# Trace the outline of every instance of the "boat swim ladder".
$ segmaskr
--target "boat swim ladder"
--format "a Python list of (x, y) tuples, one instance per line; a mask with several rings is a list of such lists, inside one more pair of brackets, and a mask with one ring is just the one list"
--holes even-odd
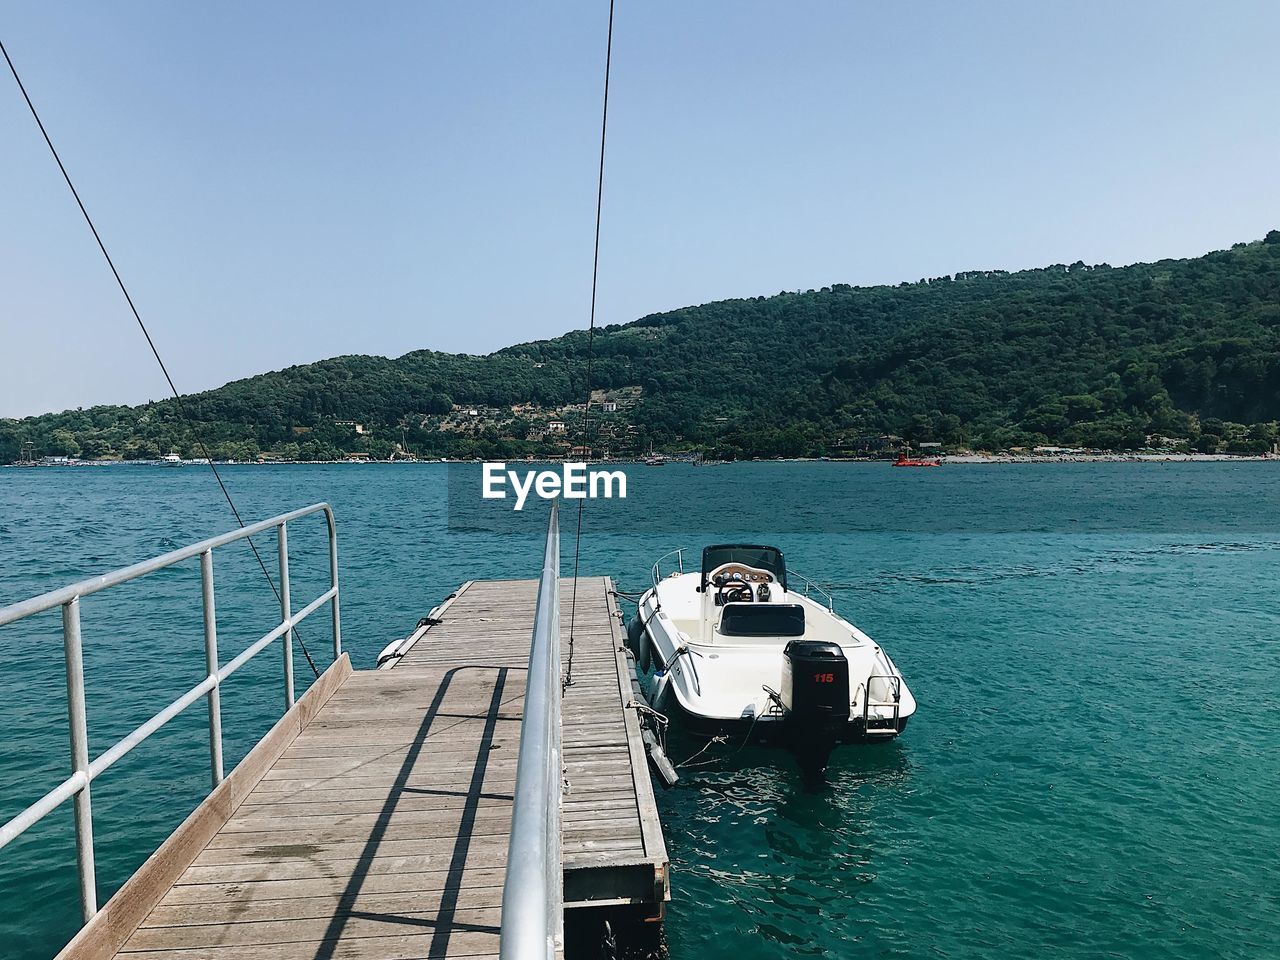
[[(902, 678), (895, 675), (870, 675), (865, 686), (860, 688), (863, 693), (863, 724), (864, 732), (869, 735), (894, 735), (899, 733), (901, 689)], [(891, 699), (872, 700), (871, 691), (873, 683), (878, 680), (886, 682)], [(891, 717), (886, 717), (871, 713), (872, 709), (891, 708)], [(877, 726), (872, 726), (873, 721)]]

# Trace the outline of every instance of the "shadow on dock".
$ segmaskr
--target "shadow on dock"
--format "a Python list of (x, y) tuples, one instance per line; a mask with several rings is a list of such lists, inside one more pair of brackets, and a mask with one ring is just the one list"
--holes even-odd
[(410, 776), (440, 713), (453, 679), (459, 671), (470, 669), (494, 669), (482, 667), (454, 667), (447, 671), (412, 742), (368, 840), (339, 902), (338, 908), (315, 954), (315, 960), (333, 960), (349, 918), (358, 918), (433, 930), (426, 958), (447, 958), (450, 937), (455, 930), (499, 935), (499, 926), (461, 922), (455, 917), (479, 802), (484, 797), (509, 800), (511, 795), (484, 794), (483, 785), (491, 751), (489, 747), (496, 732), (509, 667), (499, 667), (488, 711), (484, 714), (485, 726), (476, 755), (450, 863), (446, 874), (435, 919), (387, 913), (370, 913), (357, 910), (356, 903), (379, 849), (392, 815), (404, 795), (459, 795), (455, 792), (409, 786)]

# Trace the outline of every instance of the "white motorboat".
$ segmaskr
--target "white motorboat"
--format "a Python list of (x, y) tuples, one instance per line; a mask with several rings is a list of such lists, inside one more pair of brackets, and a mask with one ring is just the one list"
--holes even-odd
[[(698, 733), (736, 733), (746, 741), (782, 742), (792, 747), (805, 768), (824, 770), (830, 750), (839, 743), (885, 740), (902, 733), (917, 704), (889, 654), (857, 627), (836, 613), (830, 595), (794, 572), (788, 572), (782, 551), (773, 546), (726, 544), (705, 547), (699, 571), (685, 573), (681, 550), (661, 558), (652, 568), (652, 587), (640, 597), (637, 617), (628, 625), (628, 638), (644, 673), (650, 673), (651, 706), (662, 712), (678, 710)], [(664, 575), (663, 563), (675, 568)]]

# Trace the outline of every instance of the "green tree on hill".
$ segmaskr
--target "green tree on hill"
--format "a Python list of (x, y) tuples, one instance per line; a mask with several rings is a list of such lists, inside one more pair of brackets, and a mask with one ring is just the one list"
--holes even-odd
[[(1124, 449), (1142, 447), (1152, 435), (1186, 441), (1198, 449), (1255, 450), (1274, 442), (1266, 426), (1280, 420), (1280, 230), (1262, 239), (1196, 258), (1116, 267), (1076, 263), (1015, 272), (971, 271), (894, 286), (855, 287), (845, 284), (684, 308), (597, 330), (591, 384), (600, 391), (641, 388), (640, 399), (617, 414), (614, 444), (633, 450), (698, 448), (723, 457), (810, 455), (882, 435), (990, 449), (1045, 443)], [(360, 450), (385, 459), (399, 442), (423, 456), (561, 455), (553, 439), (533, 440), (534, 428), (585, 398), (588, 336), (579, 330), (555, 339), (521, 344), (481, 357), (420, 350), (396, 359), (349, 355), (254, 377), (184, 399), (193, 422), (183, 420), (173, 400), (130, 407), (105, 406), (0, 423), (0, 460), (11, 463), (29, 440), (39, 455), (154, 457), (171, 450), (198, 451), (197, 438), (215, 455), (249, 460), (261, 451), (325, 459)], [(475, 431), (447, 425), (455, 404), (486, 410)], [(534, 404), (539, 412), (518, 419), (508, 411), (514, 404)]]

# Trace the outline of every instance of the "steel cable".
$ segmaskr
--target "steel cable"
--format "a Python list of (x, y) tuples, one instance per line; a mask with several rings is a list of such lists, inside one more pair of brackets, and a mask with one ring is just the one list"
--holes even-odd
[[(582, 435), (585, 451), (584, 459), (590, 459), (590, 414), (592, 387), (592, 368), (598, 285), (600, 240), (608, 109), (608, 102), (614, 10), (614, 0), (610, 0), (607, 36), (597, 189), (592, 278), (585, 381), (586, 391)], [(574, 573), (571, 606), (568, 664), (564, 681), (565, 688), (572, 684), (577, 593), (583, 513), (585, 498), (579, 500), (575, 532)]]
[[(169, 387), (181, 416), (191, 430), (192, 435), (212, 473), (238, 524), (242, 528), (246, 525), (206, 446), (196, 430), (194, 422), (188, 413), (181, 396), (133, 300), (40, 117), (4, 44), (0, 40), (0, 49), (23, 97), (57, 165), (121, 291)], [(247, 541), (268, 583), (279, 602), (280, 593), (251, 537)], [(317, 667), (295, 625), (293, 632), (314, 675), (319, 676)]]

